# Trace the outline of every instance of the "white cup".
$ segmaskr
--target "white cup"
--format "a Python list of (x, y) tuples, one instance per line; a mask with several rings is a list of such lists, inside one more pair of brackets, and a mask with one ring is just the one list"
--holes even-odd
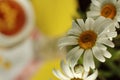
[(12, 0), (16, 2), (21, 6), (25, 13), (26, 21), (23, 27), (20, 32), (19, 32), (16, 34), (12, 36), (10, 36), (0, 33), (0, 47), (9, 47), (14, 45), (23, 40), (30, 35), (35, 25), (35, 18), (34, 11), (32, 5), (29, 0)]

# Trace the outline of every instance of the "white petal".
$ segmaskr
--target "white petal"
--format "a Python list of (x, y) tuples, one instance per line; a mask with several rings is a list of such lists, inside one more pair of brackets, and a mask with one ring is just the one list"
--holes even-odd
[(120, 15), (118, 16), (117, 17), (117, 21), (120, 22)]
[(61, 72), (55, 69), (53, 69), (53, 74), (58, 78), (64, 80), (69, 80), (69, 78), (68, 78), (61, 73)]
[(110, 2), (112, 2), (115, 6), (117, 2), (117, 1), (118, 0), (110, 0)]
[(112, 25), (112, 21), (109, 19), (104, 20), (103, 22), (100, 22), (102, 23), (98, 25), (97, 31), (99, 34), (105, 30), (105, 28), (110, 27), (108, 26)]
[(119, 23), (117, 22), (113, 24), (118, 28), (120, 27)]
[(78, 78), (82, 78), (84, 72), (84, 68), (80, 65), (78, 66), (76, 67), (78, 68), (74, 68), (73, 71), (73, 72), (75, 76), (74, 77)]
[(98, 35), (99, 38), (113, 38), (117, 36), (117, 32), (113, 32), (111, 31), (109, 32), (105, 32)]
[(108, 32), (107, 35), (108, 37), (112, 37), (112, 38), (117, 36), (117, 32)]
[(94, 70), (95, 66), (92, 53), (91, 50), (86, 50), (83, 57), (83, 65), (85, 69), (85, 71), (87, 71), (88, 72), (91, 66), (92, 70), (93, 68)]
[(77, 19), (77, 21), (82, 31), (85, 31), (84, 23), (83, 19)]
[(65, 64), (64, 61), (61, 61), (61, 65), (62, 71), (63, 71), (65, 75), (71, 78), (73, 78), (74, 77), (70, 69), (69, 65)]
[(112, 57), (111, 53), (106, 50), (103, 50), (103, 55), (107, 58), (111, 58)]
[(97, 46), (98, 47), (102, 49), (102, 50), (106, 50), (107, 48), (107, 47), (101, 44), (96, 44)]
[(96, 71), (85, 79), (86, 80), (95, 80), (96, 79), (98, 75), (98, 71), (96, 69)]
[(71, 64), (71, 57), (79, 50), (79, 46), (78, 46), (74, 48), (69, 51), (66, 56), (66, 60), (68, 64)]
[(120, 0), (118, 0), (118, 3), (120, 3)]
[(101, 4), (106, 0), (98, 0)]
[(77, 29), (80, 30), (81, 30), (78, 24), (73, 20), (72, 23), (72, 27)]
[(103, 0), (103, 3), (101, 4), (105, 4), (112, 3), (111, 0)]
[(77, 37), (73, 36), (67, 36), (69, 37), (65, 37), (59, 40), (58, 45), (61, 49), (62, 48), (69, 45), (77, 45), (78, 43)]
[[(109, 26), (109, 31), (111, 32), (115, 32), (116, 30), (114, 23), (111, 23), (113, 24)], [(107, 28), (106, 29), (107, 31)]]
[(101, 17), (98, 17), (95, 21), (93, 25), (94, 31), (97, 31), (98, 25), (100, 25), (103, 21), (104, 19), (105, 21), (105, 17), (99, 16)]
[(93, 11), (99, 12), (99, 16), (100, 14), (101, 8), (100, 8), (93, 4), (90, 5), (90, 10)]
[(85, 69), (85, 71), (89, 72), (88, 71), (90, 70), (90, 66), (87, 59), (85, 58), (87, 58), (87, 54), (90, 54), (88, 53), (84, 53), (83, 64), (83, 65)]
[(85, 80), (86, 77), (87, 79), (87, 77), (89, 74), (90, 73), (85, 71), (83, 74), (83, 79)]
[(99, 2), (96, 0), (92, 0), (92, 3), (96, 6), (100, 8), (101, 6), (100, 2)]
[(68, 52), (66, 56), (66, 60), (70, 59), (68, 58), (74, 55), (74, 53), (75, 53), (79, 50), (79, 46), (78, 46), (76, 47), (75, 47)]
[(94, 21), (92, 18), (87, 18), (85, 24), (85, 26), (86, 30), (90, 30), (92, 27), (92, 23), (93, 25)]
[(103, 26), (103, 31), (102, 28), (100, 33), (100, 30), (98, 28), (99, 32), (98, 37), (104, 36), (108, 36), (106, 34), (109, 32), (116, 32), (116, 29), (114, 23), (113, 25), (113, 21), (112, 23), (109, 24), (109, 22), (107, 26), (106, 24), (104, 28)]
[(100, 12), (96, 11), (88, 11), (87, 14), (88, 17), (95, 17), (96, 15), (96, 17), (100, 16)]
[(74, 67), (77, 63), (77, 62), (82, 54), (84, 50), (83, 49), (79, 49), (79, 50), (72, 55), (73, 56), (68, 57), (67, 61), (70, 62), (70, 66)]
[(107, 39), (100, 39), (96, 42), (104, 44), (110, 47), (114, 47), (114, 43), (111, 41)]
[(69, 30), (67, 34), (67, 35), (80, 36), (80, 33), (83, 32), (75, 28), (73, 28)]
[(96, 59), (102, 62), (105, 62), (105, 57), (104, 59), (102, 51), (97, 47), (95, 45), (92, 49), (94, 55)]

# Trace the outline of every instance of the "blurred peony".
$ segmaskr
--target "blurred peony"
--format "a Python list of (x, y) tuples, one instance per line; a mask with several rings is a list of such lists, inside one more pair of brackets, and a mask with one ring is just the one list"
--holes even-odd
[(58, 37), (64, 34), (71, 26), (72, 21), (73, 17), (79, 16), (77, 15), (77, 11), (76, 11), (77, 9), (76, 0), (32, 0), (33, 6), (34, 6), (37, 18), (37, 26), (39, 27), (40, 31), (47, 35), (47, 36), (54, 37)]

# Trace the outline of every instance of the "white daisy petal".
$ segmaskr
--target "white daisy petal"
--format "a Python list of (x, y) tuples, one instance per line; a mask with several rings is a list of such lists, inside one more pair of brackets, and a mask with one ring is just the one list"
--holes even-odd
[(90, 54), (85, 52), (84, 54), (83, 61), (83, 65), (85, 69), (85, 72), (86, 70), (88, 72), (90, 69), (89, 70), (90, 66), (87, 59), (88, 57), (87, 58), (88, 55), (86, 54)]
[(73, 72), (76, 78), (78, 78), (82, 79), (83, 78), (84, 68), (80, 65), (78, 65), (77, 68), (72, 69), (75, 70)]
[(80, 35), (81, 31), (77, 29), (72, 29), (68, 31), (67, 35), (71, 35), (78, 36)]
[[(94, 11), (96, 11), (97, 12), (98, 11), (98, 12), (101, 10), (99, 7), (96, 6), (94, 4), (91, 4), (90, 9), (91, 9), (91, 11), (95, 12)], [(93, 11), (94, 10), (94, 11)], [(99, 13), (100, 14), (100, 13)], [(89, 14), (88, 14), (89, 15)]]
[(103, 55), (107, 58), (111, 58), (112, 54), (111, 56), (111, 53), (105, 50), (103, 50)]
[(117, 0), (110, 0), (110, 2), (111, 2), (115, 5), (117, 2)]
[[(66, 60), (68, 64), (71, 66), (74, 65), (76, 62), (74, 63), (74, 61), (72, 60), (74, 58), (75, 54), (79, 50), (79, 46), (78, 46), (69, 51), (66, 56)], [(73, 63), (73, 64), (72, 63)]]
[(102, 44), (98, 44), (100, 43), (96, 44), (97, 46), (98, 47), (103, 50), (107, 50), (107, 47)]
[(83, 57), (83, 66), (84, 64), (85, 71), (89, 71), (90, 67), (93, 69), (95, 68), (95, 63), (94, 65), (93, 56), (91, 50), (86, 50)]
[(117, 32), (108, 32), (107, 35), (109, 37), (116, 37), (117, 36)]
[(86, 30), (90, 30), (92, 27), (92, 23), (93, 25), (94, 21), (92, 18), (87, 18), (85, 24), (85, 26)]
[(61, 73), (61, 72), (55, 69), (53, 69), (53, 74), (58, 78), (64, 80), (69, 80), (69, 78), (68, 78)]
[(96, 11), (88, 11), (87, 14), (88, 17), (100, 16), (100, 13)]
[[(117, 21), (120, 22), (120, 15), (117, 17)], [(119, 9), (119, 11), (120, 11), (120, 10)]]
[(99, 2), (96, 0), (91, 0), (94, 5), (100, 8), (101, 5), (100, 2)]
[(83, 79), (86, 79), (89, 73), (90, 72), (86, 72), (86, 70), (83, 74)]
[(120, 3), (120, 0), (118, 0), (117, 4), (118, 3)]
[(105, 29), (108, 30), (111, 32), (115, 32), (116, 30), (114, 23), (113, 23), (109, 26), (109, 30), (108, 28)]
[(107, 39), (98, 39), (98, 41), (96, 42), (104, 44), (110, 47), (114, 47), (115, 46), (113, 42)]
[(60, 44), (58, 45), (61, 49), (62, 48), (69, 45), (77, 45), (78, 44), (78, 40), (75, 38), (78, 38), (73, 36), (70, 36), (60, 39), (58, 43)]
[(97, 30), (98, 34), (99, 34), (104, 31), (105, 28), (110, 26), (112, 22), (110, 19), (107, 19), (102, 22), (101, 23), (98, 27)]
[(90, 56), (89, 60), (90, 66), (93, 70), (95, 67), (95, 66), (93, 58), (92, 52), (93, 51), (89, 50), (89, 58)]
[(83, 19), (77, 19), (77, 21), (82, 31), (84, 31), (85, 30), (84, 23)]
[(69, 57), (68, 61), (70, 61), (70, 66), (72, 66), (72, 67), (76, 65), (77, 63), (77, 62), (82, 54), (84, 50), (83, 49), (79, 49), (75, 54), (74, 52), (74, 55)]
[(73, 78), (74, 77), (68, 65), (63, 62), (65, 61), (61, 61), (61, 65), (62, 71), (63, 71), (65, 75), (71, 78)]
[(79, 46), (78, 46), (74, 48), (69, 51), (66, 56), (66, 60), (69, 61), (69, 58), (75, 54), (79, 49)]
[(105, 58), (103, 57), (103, 53), (102, 52), (99, 48), (95, 46), (95, 47), (92, 48), (93, 53), (96, 59), (102, 62), (105, 62)]
[(113, 38), (117, 36), (117, 32), (106, 32), (102, 33), (99, 35), (97, 36), (100, 38)]
[(94, 32), (95, 31), (97, 31), (98, 27), (105, 19), (105, 18), (101, 16), (102, 17), (97, 18), (93, 25)]
[(96, 71), (85, 79), (86, 80), (95, 80), (96, 79), (98, 75), (98, 71), (96, 69)]
[(77, 23), (73, 20), (72, 23), (73, 30), (74, 28), (81, 31), (81, 29)]
[(102, 3), (107, 0), (97, 0), (101, 3)]
[(114, 24), (118, 29), (120, 27), (118, 22), (115, 22)]
[(104, 28), (103, 26), (104, 29), (103, 30), (99, 35), (103, 34), (101, 35), (103, 35), (109, 32), (116, 32), (116, 29), (113, 22), (111, 24), (110, 22), (110, 26), (108, 22), (108, 27), (106, 24), (107, 27)]

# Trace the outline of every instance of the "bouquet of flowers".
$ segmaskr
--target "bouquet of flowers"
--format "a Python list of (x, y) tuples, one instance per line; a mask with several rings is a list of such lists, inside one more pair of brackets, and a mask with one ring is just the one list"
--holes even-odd
[(67, 52), (66, 57), (66, 59), (61, 61), (61, 67), (64, 74), (64, 76), (59, 70), (53, 69), (53, 71), (54, 75), (61, 80), (93, 80), (97, 79), (98, 80), (120, 80), (120, 63), (119, 58), (120, 60), (120, 54), (119, 50), (120, 44), (119, 40), (120, 38), (120, 27), (119, 23), (120, 21), (120, 0), (91, 0), (90, 7), (89, 5), (88, 10), (83, 11), (85, 12), (79, 11), (83, 13), (84, 13), (84, 15), (83, 19), (76, 19), (72, 21), (72, 28), (68, 31), (64, 37), (59, 40), (58, 45), (60, 48), (61, 49), (66, 48)]

